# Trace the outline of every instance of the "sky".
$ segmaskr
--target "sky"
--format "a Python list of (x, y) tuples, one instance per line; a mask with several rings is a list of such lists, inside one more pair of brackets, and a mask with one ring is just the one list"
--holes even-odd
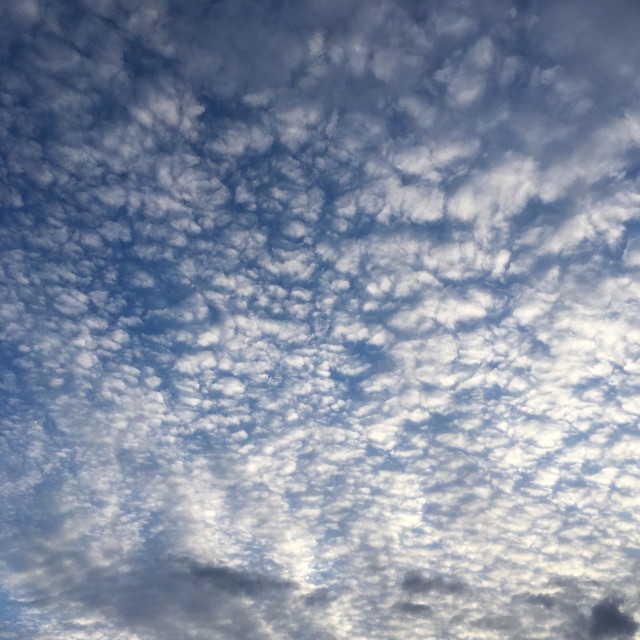
[(622, 0), (446, 0), (4, 0), (0, 19), (0, 638), (23, 640), (600, 640), (640, 638), (640, 68), (640, 4)]

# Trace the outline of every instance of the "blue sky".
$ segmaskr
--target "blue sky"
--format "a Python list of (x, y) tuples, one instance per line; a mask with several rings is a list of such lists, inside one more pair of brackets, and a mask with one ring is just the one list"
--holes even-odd
[(634, 638), (640, 618), (639, 434), (640, 396), (640, 73), (640, 10), (635, 2), (449, 1), (230, 1), (8, 0), (0, 17), (1, 210), (0, 241), (0, 635), (21, 640), (432, 640)]

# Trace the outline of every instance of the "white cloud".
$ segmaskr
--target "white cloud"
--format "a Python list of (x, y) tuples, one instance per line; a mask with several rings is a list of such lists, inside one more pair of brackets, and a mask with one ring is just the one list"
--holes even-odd
[(482, 239), (488, 239), (494, 228), (503, 228), (508, 219), (517, 214), (522, 210), (530, 198), (538, 192), (538, 178), (536, 165), (533, 159), (520, 156), (509, 156), (487, 171), (476, 174), (452, 196), (447, 205), (447, 211), (454, 218), (474, 222)]

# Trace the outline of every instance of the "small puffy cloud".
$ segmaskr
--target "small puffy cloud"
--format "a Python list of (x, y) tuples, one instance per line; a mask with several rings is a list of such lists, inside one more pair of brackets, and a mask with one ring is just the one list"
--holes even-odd
[(184, 374), (192, 374), (206, 369), (210, 369), (216, 366), (217, 360), (214, 353), (210, 351), (203, 351), (194, 354), (184, 356), (177, 361), (175, 367), (178, 371)]
[(236, 396), (243, 393), (245, 390), (245, 386), (239, 379), (231, 377), (225, 377), (217, 380), (212, 386), (213, 389), (221, 391), (224, 395), (231, 396)]
[(294, 586), (293, 582), (270, 578), (245, 571), (239, 570), (224, 566), (208, 565), (194, 565), (189, 568), (189, 572), (196, 580), (209, 585), (214, 585), (217, 589), (234, 594), (244, 594), (250, 596), (261, 594), (267, 594), (272, 591), (289, 590)]
[(126, 222), (120, 221), (107, 221), (102, 225), (98, 231), (103, 238), (110, 242), (122, 241), (127, 242), (131, 240), (131, 231), (130, 227)]

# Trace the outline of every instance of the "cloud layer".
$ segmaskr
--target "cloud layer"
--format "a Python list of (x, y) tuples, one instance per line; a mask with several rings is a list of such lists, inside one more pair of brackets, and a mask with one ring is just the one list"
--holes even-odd
[(2, 8), (0, 104), (2, 147), (0, 194), (1, 431), (0, 633), (37, 640), (487, 638), (633, 638), (638, 626), (638, 496), (640, 308), (639, 143), (636, 7), (619, 0), (604, 11), (599, 3), (485, 2), (279, 2), (22, 2)]

